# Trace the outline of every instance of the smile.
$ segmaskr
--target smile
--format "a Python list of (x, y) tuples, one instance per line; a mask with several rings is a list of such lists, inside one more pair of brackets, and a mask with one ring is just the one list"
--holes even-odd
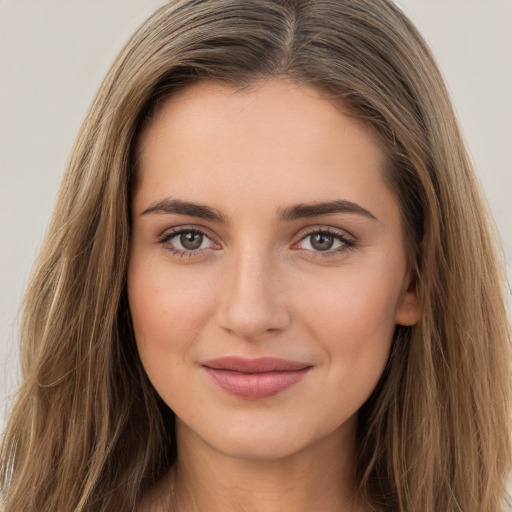
[(281, 392), (302, 380), (313, 366), (303, 363), (275, 358), (246, 359), (237, 357), (226, 357), (204, 362), (202, 366), (213, 382), (227, 392), (238, 397), (255, 400), (271, 397)]

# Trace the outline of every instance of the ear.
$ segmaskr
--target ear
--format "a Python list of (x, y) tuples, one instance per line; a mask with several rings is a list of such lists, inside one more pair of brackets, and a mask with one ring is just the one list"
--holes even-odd
[(398, 303), (396, 315), (396, 324), (407, 326), (413, 326), (418, 322), (421, 316), (421, 310), (422, 310), (418, 295), (418, 291), (417, 280), (412, 271), (407, 279), (404, 280), (405, 284)]

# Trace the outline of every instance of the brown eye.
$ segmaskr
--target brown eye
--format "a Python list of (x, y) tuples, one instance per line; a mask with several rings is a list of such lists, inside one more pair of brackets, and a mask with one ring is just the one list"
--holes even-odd
[(202, 251), (208, 249), (219, 248), (208, 236), (200, 230), (192, 229), (177, 229), (170, 233), (163, 235), (159, 242), (167, 250), (175, 254), (192, 256), (198, 254)]
[(315, 250), (322, 251), (328, 250), (332, 248), (335, 240), (333, 236), (321, 233), (315, 233), (317, 234), (310, 235), (311, 239), (311, 245)]
[(199, 249), (203, 242), (203, 238), (204, 238), (202, 234), (197, 232), (189, 231), (190, 232), (185, 232), (181, 234), (179, 239), (182, 247), (188, 250), (194, 250)]
[(319, 229), (319, 230), (311, 232), (303, 237), (295, 247), (313, 252), (314, 253), (326, 253), (326, 255), (333, 255), (340, 254), (354, 246), (355, 241), (346, 234), (342, 232), (335, 232), (331, 230), (327, 230)]

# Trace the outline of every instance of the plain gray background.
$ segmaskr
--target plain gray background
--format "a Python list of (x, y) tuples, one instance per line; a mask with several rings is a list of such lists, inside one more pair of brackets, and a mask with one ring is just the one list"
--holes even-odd
[[(3, 410), (16, 386), (18, 358), (17, 351), (18, 308), (34, 259), (41, 244), (64, 169), (75, 137), (89, 105), (110, 64), (131, 33), (162, 0), (0, 0), (0, 428), (3, 422)], [(510, 277), (512, 264), (512, 68), (512, 0), (403, 0), (397, 2), (416, 24), (431, 46), (448, 83), (458, 115), (480, 178), (486, 191), (501, 234)]]

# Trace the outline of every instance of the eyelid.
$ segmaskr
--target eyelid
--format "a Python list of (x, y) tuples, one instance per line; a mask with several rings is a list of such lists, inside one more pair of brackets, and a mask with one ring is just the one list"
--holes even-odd
[[(309, 252), (316, 257), (324, 258), (331, 257), (342, 254), (354, 248), (357, 242), (357, 238), (344, 230), (330, 226), (322, 225), (318, 225), (314, 226), (309, 226), (300, 230), (296, 236), (298, 240), (292, 244), (292, 248)], [(331, 236), (342, 242), (343, 246), (333, 249), (328, 249), (324, 251), (318, 251), (296, 247), (308, 237), (319, 233)]]
[(300, 230), (296, 233), (295, 238), (302, 240), (306, 237), (312, 234), (319, 233), (323, 233), (328, 234), (332, 236), (338, 237), (356, 244), (357, 238), (347, 231), (343, 229), (334, 227), (329, 225), (321, 224), (317, 224), (319, 225), (308, 226)]
[[(216, 239), (217, 237), (207, 228), (203, 226), (193, 225), (180, 225), (178, 226), (174, 226), (163, 231), (157, 238), (157, 242), (162, 245), (165, 250), (179, 256), (186, 256), (190, 257), (202, 254), (207, 251), (212, 249), (216, 250), (222, 246)], [(171, 239), (181, 234), (191, 232), (199, 233), (212, 243), (211, 247), (189, 250), (185, 249), (181, 249), (168, 243)]]
[(213, 241), (213, 240), (218, 238), (210, 229), (204, 226), (196, 224), (184, 224), (182, 225), (168, 227), (161, 232), (157, 237), (159, 241), (167, 238), (167, 239), (178, 234), (191, 231), (200, 233), (207, 237)]
[[(319, 258), (325, 258), (340, 255), (354, 248), (358, 239), (345, 230), (331, 226), (325, 225), (306, 226), (298, 231), (294, 236), (295, 241), (291, 244), (292, 249), (304, 251), (308, 252)], [(191, 257), (200, 255), (210, 250), (217, 250), (222, 248), (222, 244), (218, 241), (218, 237), (207, 228), (203, 226), (191, 224), (193, 225), (181, 225), (168, 228), (161, 233), (157, 238), (157, 242), (162, 245), (164, 249), (178, 256), (184, 256)], [(167, 242), (173, 238), (183, 233), (194, 232), (199, 233), (211, 242), (212, 246), (196, 249), (181, 249)], [(322, 234), (334, 237), (334, 238), (341, 242), (343, 246), (332, 249), (327, 249), (323, 251), (297, 247), (297, 246), (308, 237), (315, 234)]]

